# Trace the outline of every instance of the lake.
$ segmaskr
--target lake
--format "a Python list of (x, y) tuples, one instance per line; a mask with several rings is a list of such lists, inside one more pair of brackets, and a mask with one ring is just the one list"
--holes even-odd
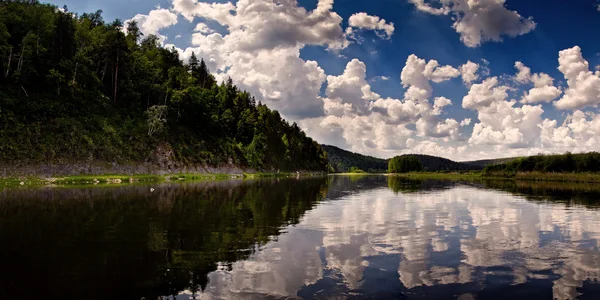
[(507, 181), (458, 182), (425, 180), (417, 181), (385, 176), (331, 176), (319, 178), (252, 180), (63, 188), (5, 189), (0, 192), (0, 299), (362, 299), (600, 299), (600, 186), (553, 183), (534, 183)]

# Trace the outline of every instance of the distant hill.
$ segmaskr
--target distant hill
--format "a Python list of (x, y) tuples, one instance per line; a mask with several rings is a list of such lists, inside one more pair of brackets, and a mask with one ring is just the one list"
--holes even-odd
[(484, 168), (484, 166), (475, 165), (467, 163), (453, 161), (449, 159), (444, 158), (435, 156), (415, 154), (407, 154), (418, 158), (421, 162), (425, 171), (451, 171), (474, 170), (480, 170)]
[(513, 157), (509, 158), (489, 159), (485, 160), (469, 161), (461, 162), (470, 165), (478, 166), (483, 168), (489, 165), (493, 165), (506, 163), (515, 160), (519, 158), (520, 157)]
[(351, 167), (357, 167), (362, 170), (373, 173), (382, 172), (386, 172), (388, 167), (388, 161), (385, 159), (376, 158), (371, 156), (367, 156), (344, 150), (334, 146), (325, 145), (321, 145), (321, 148), (327, 153), (329, 164), (333, 167), (334, 171), (340, 173), (349, 172)]
[[(373, 173), (378, 172), (386, 172), (388, 167), (388, 159), (382, 159), (370, 156), (367, 156), (341, 149), (337, 147), (328, 145), (321, 145), (322, 149), (327, 153), (328, 157), (329, 163), (333, 168), (335, 172), (349, 172), (351, 167), (356, 167), (362, 170)], [(427, 155), (413, 154), (409, 154), (416, 157), (423, 165), (424, 171), (446, 171), (477, 170), (481, 170), (487, 165), (480, 161), (476, 163), (462, 162), (453, 161), (445, 158)], [(496, 160), (489, 160), (490, 162)]]

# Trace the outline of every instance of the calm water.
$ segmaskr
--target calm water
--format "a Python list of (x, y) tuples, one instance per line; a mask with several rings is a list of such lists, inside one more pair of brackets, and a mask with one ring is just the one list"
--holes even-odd
[(0, 299), (370, 299), (600, 299), (600, 187), (591, 185), (534, 184), (507, 182), (456, 183), (428, 181), (409, 181), (381, 176), (355, 177), (330, 176), (326, 178), (220, 182), (127, 187), (17, 189), (0, 191)]

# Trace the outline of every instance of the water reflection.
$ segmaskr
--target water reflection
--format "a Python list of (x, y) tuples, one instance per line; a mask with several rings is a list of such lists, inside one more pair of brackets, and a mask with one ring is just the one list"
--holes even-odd
[(303, 180), (236, 181), (158, 186), (152, 193), (149, 186), (116, 188), (9, 190), (0, 194), (0, 275), (0, 298), (28, 299), (43, 295), (50, 298), (169, 299), (341, 299), (430, 299), (597, 299), (600, 294), (600, 215), (597, 210), (600, 188), (591, 185), (537, 184), (500, 181), (470, 182), (409, 181), (394, 177), (373, 176), (355, 177), (334, 177)]
[[(505, 183), (502, 187), (489, 183), (466, 184), (423, 181), (419, 182), (388, 178), (389, 189), (369, 183), (373, 189), (324, 203), (307, 213), (298, 224), (287, 228), (285, 233), (245, 260), (233, 263), (230, 267), (209, 274), (209, 286), (201, 293), (205, 298), (227, 299), (245, 296), (251, 298), (284, 298), (298, 296), (304, 298), (418, 298), (505, 299), (509, 297), (521, 299), (571, 299), (598, 296), (598, 287), (592, 284), (600, 275), (600, 256), (598, 248), (600, 217), (596, 211), (580, 206), (566, 206), (562, 203), (535, 203), (509, 193), (486, 189), (481, 186), (523, 191), (523, 186), (513, 186)], [(561, 190), (557, 200), (565, 200), (575, 195), (580, 198), (593, 195), (572, 190)]]
[(154, 299), (163, 295), (176, 295), (185, 289), (200, 290), (207, 284), (206, 274), (217, 269), (221, 262), (231, 262), (244, 259), (277, 234), (282, 226), (298, 222), (303, 213), (326, 196), (327, 178), (305, 180), (234, 181), (176, 185), (149, 186), (139, 186), (72, 189), (5, 190), (0, 193), (0, 294), (0, 299), (30, 299), (42, 297), (54, 299)]

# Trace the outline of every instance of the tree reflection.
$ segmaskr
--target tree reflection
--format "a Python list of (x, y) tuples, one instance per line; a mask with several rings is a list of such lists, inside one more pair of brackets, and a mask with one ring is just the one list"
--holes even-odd
[(207, 284), (206, 274), (221, 266), (245, 258), (278, 234), (282, 226), (297, 223), (304, 213), (324, 198), (327, 192), (327, 182), (325, 178), (301, 180), (234, 181), (176, 185), (155, 186), (153, 192), (146, 186), (111, 188), (15, 190), (4, 191), (0, 200), (0, 252), (1, 257), (0, 298), (30, 298), (42, 294), (50, 298), (77, 299), (113, 299), (117, 298), (136, 299), (155, 299), (161, 295), (174, 295), (185, 289), (200, 290)]

